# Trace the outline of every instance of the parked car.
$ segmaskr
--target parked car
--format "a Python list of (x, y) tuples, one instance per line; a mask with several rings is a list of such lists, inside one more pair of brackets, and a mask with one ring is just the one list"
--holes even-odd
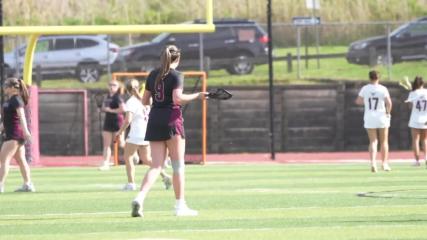
[[(264, 30), (255, 22), (250, 20), (241, 20), (226, 19), (222, 20), (215, 20), (216, 31), (212, 33), (203, 33), (203, 55), (209, 59), (209, 69), (225, 69), (231, 74), (250, 74), (254, 68), (254, 65), (267, 63), (267, 59), (268, 47), (267, 48), (268, 37)], [(200, 69), (199, 55), (200, 43), (200, 33), (187, 33), (183, 34), (173, 33), (162, 33), (149, 42), (129, 46), (121, 48), (119, 57), (116, 64), (130, 72), (137, 71), (148, 71), (154, 68), (159, 64), (160, 54), (165, 45), (174, 44), (181, 49), (182, 58), (180, 66), (181, 69)], [(194, 24), (205, 23), (200, 20), (194, 20)]]
[[(119, 50), (119, 46), (113, 43), (108, 43), (105, 35), (66, 35), (64, 36), (43, 36), (38, 39), (34, 56), (33, 65), (35, 71), (37, 66), (40, 66), (42, 75), (47, 77), (51, 76), (64, 77), (74, 76), (85, 83), (98, 81), (102, 72), (106, 70), (107, 66), (115, 61), (118, 55)], [(17, 48), (13, 51), (5, 54), (5, 65), (8, 73), (13, 73), (17, 75), (22, 72), (25, 55), (26, 46), (24, 45)]]
[(349, 63), (352, 63), (364, 65), (372, 65), (391, 62), (394, 63), (405, 61), (418, 60), (423, 60), (427, 59), (427, 16), (413, 21), (399, 27), (390, 34), (391, 48), (391, 59), (388, 59), (387, 50), (387, 36), (379, 36), (361, 40), (351, 43), (347, 55), (347, 59)]

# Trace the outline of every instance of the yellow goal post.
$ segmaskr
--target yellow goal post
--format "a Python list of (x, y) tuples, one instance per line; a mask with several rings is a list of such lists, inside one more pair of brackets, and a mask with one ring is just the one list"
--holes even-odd
[(41, 35), (60, 35), (83, 34), (116, 34), (139, 33), (159, 33), (163, 32), (178, 33), (209, 32), (215, 31), (215, 26), (213, 23), (213, 0), (206, 0), (206, 24), (194, 24), (190, 23), (182, 24), (161, 24), (139, 25), (86, 25), (64, 26), (6, 26), (0, 27), (0, 35), (25, 35), (29, 36), (28, 42), (25, 55), (23, 79), (27, 85), (32, 85), (32, 64), (35, 50), (38, 38)]
[(61, 35), (84, 34), (118, 34), (141, 33), (160, 33), (164, 32), (175, 33), (214, 32), (216, 27), (213, 23), (213, 0), (206, 0), (205, 9), (206, 7), (206, 24), (194, 24), (190, 23), (180, 24), (160, 24), (138, 25), (85, 25), (63, 26), (0, 26), (0, 35), (23, 35), (28, 37), (24, 61), (23, 78), (24, 81), (29, 87), (31, 98), (28, 107), (32, 113), (30, 117), (31, 121), (29, 128), (32, 133), (31, 150), (31, 154), (36, 164), (39, 160), (40, 156), (39, 146), (38, 125), (38, 87), (32, 85), (33, 65), (34, 54), (39, 36), (44, 35)]
[[(202, 107), (201, 128), (202, 133), (201, 140), (201, 159), (200, 164), (206, 164), (207, 144), (207, 105), (206, 100), (203, 100), (201, 106)], [(200, 78), (201, 82), (201, 91), (207, 92), (207, 76), (206, 72), (202, 71), (185, 71), (181, 73), (186, 77)], [(113, 80), (120, 81), (120, 78), (127, 77), (135, 78), (136, 77), (142, 77), (146, 78), (149, 74), (149, 72), (115, 72), (111, 74)], [(119, 155), (118, 144), (119, 143), (115, 142), (114, 147), (114, 164), (117, 165), (119, 164)]]

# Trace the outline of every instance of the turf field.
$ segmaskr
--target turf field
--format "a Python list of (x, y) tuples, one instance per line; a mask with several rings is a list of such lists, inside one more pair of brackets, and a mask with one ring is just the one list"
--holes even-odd
[[(157, 182), (146, 202), (144, 219), (130, 217), (130, 203), (136, 192), (122, 192), (118, 190), (125, 183), (124, 168), (120, 167), (108, 172), (100, 172), (93, 168), (37, 168), (32, 170), (37, 193), (13, 193), (14, 188), (20, 184), (20, 177), (17, 169), (11, 170), (6, 187), (6, 193), (0, 195), (0, 239), (56, 240), (77, 239), (131, 239), (135, 240), (164, 239), (245, 239), (302, 239), (306, 240), (359, 239), (387, 240), (392, 239), (427, 239), (427, 170), (423, 167), (418, 168), (396, 163), (392, 172), (369, 173), (367, 164), (336, 164), (229, 165), (187, 166), (187, 200), (190, 206), (200, 211), (198, 217), (177, 218), (171, 214), (174, 203), (172, 190), (164, 190), (161, 181)], [(138, 182), (145, 171), (146, 167), (139, 167)]]

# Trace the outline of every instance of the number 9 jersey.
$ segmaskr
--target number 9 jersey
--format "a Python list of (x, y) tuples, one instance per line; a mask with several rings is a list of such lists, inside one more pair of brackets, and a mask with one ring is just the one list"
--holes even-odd
[(364, 102), (364, 128), (368, 129), (385, 128), (390, 127), (390, 115), (386, 113), (385, 103), (385, 99), (390, 97), (389, 93), (386, 87), (380, 84), (368, 84), (363, 86), (359, 93), (359, 97), (363, 98)]
[(427, 124), (426, 126), (427, 120), (427, 90), (423, 88), (422, 88), (411, 92), (410, 93), (407, 100), (404, 102), (408, 102), (412, 103), (412, 109), (410, 118), (408, 126), (412, 128), (421, 129), (427, 129)]

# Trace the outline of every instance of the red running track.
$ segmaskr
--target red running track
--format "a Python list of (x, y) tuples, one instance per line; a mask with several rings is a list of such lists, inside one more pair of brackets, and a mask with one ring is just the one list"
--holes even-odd
[[(279, 163), (283, 164), (288, 163), (363, 163), (368, 162), (369, 157), (368, 152), (300, 152), (296, 153), (276, 153), (276, 158), (274, 161), (270, 159), (270, 153), (250, 153), (228, 154), (208, 154), (207, 159), (207, 164), (234, 164), (257, 163), (272, 164)], [(91, 166), (98, 166), (102, 160), (102, 156), (40, 156), (40, 166), (54, 167)], [(412, 162), (413, 160), (412, 152), (408, 151), (396, 151), (390, 152), (389, 157), (391, 162)]]

